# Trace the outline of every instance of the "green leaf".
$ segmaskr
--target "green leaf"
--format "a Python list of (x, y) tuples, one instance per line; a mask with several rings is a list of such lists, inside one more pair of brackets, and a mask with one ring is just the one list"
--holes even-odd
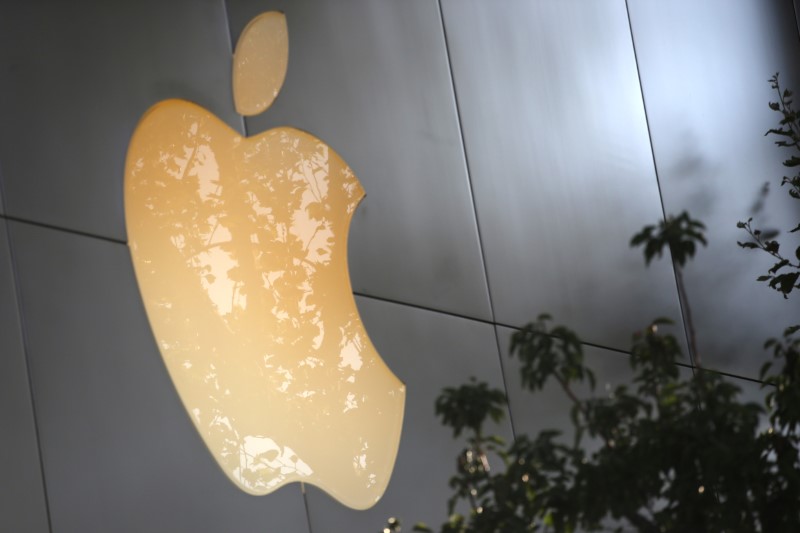
[(791, 130), (780, 128), (778, 129), (769, 129), (767, 133), (768, 134), (772, 134), (784, 136), (791, 136), (792, 134)]
[(777, 271), (786, 266), (789, 264), (789, 260), (783, 259), (774, 264), (773, 267), (767, 271), (771, 274), (777, 273)]
[(795, 273), (783, 274), (776, 277), (773, 281), (778, 282), (779, 286), (778, 290), (784, 294), (784, 298), (788, 293), (790, 293), (795, 286), (799, 276), (800, 278), (800, 272), (793, 272)]
[(696, 243), (707, 245), (706, 239), (701, 232), (706, 226), (701, 222), (691, 219), (686, 211), (677, 216), (669, 216), (656, 226), (647, 226), (641, 231), (633, 236), (630, 241), (630, 246), (634, 247), (644, 244), (644, 262), (648, 265), (655, 256), (661, 257), (665, 246), (669, 248), (673, 261), (682, 267), (688, 259), (694, 256), (696, 249)]
[(768, 361), (761, 366), (761, 368), (759, 374), (761, 380), (764, 380), (772, 366), (772, 362)]
[(783, 165), (787, 167), (795, 167), (799, 165), (800, 165), (800, 160), (797, 156), (793, 156), (783, 162)]

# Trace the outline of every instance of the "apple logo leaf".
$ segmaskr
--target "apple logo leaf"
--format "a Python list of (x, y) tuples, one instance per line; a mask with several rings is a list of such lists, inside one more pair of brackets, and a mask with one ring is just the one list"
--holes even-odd
[(286, 19), (283, 13), (273, 11), (258, 15), (247, 24), (237, 43), (233, 63), (233, 88), (235, 107), (238, 113), (245, 116), (253, 116), (265, 111), (272, 103), (277, 96), (283, 84), (288, 66), (288, 51), (289, 45)]

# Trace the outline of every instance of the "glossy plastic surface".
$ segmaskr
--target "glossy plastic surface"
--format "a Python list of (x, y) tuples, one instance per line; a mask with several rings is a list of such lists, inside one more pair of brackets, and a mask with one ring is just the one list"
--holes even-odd
[(235, 105), (237, 112), (246, 116), (256, 115), (266, 110), (276, 98), (285, 78), (288, 65), (288, 33), (285, 15), (278, 12), (267, 12), (253, 18), (243, 31), (238, 41), (234, 55), (232, 80)]
[(206, 110), (180, 99), (156, 104), (141, 120), (129, 145), (125, 183), (126, 224), (136, 275), (153, 332), (176, 388), (197, 429), (221, 467), (234, 483), (251, 494), (266, 494), (291, 481), (302, 481), (319, 486), (344, 504), (357, 509), (372, 506), (385, 491), (398, 449), (406, 388), (385, 365), (368, 338), (354, 303), (347, 267), (347, 237), (351, 217), (364, 192), (353, 172), (333, 150), (314, 136), (292, 128), (276, 128), (250, 138), (243, 138)]

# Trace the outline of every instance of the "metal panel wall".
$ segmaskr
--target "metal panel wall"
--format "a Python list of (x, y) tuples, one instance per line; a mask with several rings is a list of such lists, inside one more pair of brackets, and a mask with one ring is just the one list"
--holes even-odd
[(236, 119), (231, 102), (229, 45), (224, 5), (218, 0), (148, 0), (133, 2), (66, 2), (38, 0), (3, 2), (0, 6), (0, 147), (7, 213), (12, 216), (121, 240), (125, 238), (122, 202), (122, 178), (127, 144), (138, 120), (150, 106), (169, 97), (187, 98), (205, 106), (233, 125)]
[(498, 4), (479, 0), (444, 0), (443, 11), (490, 284), (497, 322), (519, 326), (544, 311), (554, 314), (559, 321), (571, 324), (585, 340), (610, 347), (627, 348), (630, 333), (659, 315), (681, 320), (671, 265), (662, 261), (645, 270), (640, 252), (628, 249), (628, 239), (645, 224), (657, 221), (662, 214), (624, 1), (589, 2), (573, 0), (511, 1)]
[(278, 9), (285, 11), (289, 27), (290, 53), (287, 80), (272, 109), (247, 121), (250, 135), (277, 125), (291, 125), (309, 131), (330, 145), (347, 161), (361, 181), (367, 195), (355, 213), (350, 235), (350, 269), (354, 291), (489, 320), (490, 316), (486, 284), (448, 70), (447, 57), (436, 3), (428, 0), (387, 1), (353, 0), (335, 2), (232, 0), (228, 3), (234, 40), (249, 19), (261, 11)]
[(0, 531), (42, 533), (49, 531), (47, 512), (33, 411), (20, 321), (18, 314), (10, 250), (8, 246), (6, 222), (0, 218), (0, 429), (0, 527)]
[[(685, 209), (707, 224), (709, 244), (686, 269), (686, 282), (696, 326), (701, 357), (707, 366), (755, 378), (767, 355), (760, 346), (769, 337), (779, 335), (784, 327), (796, 323), (800, 305), (798, 298), (783, 300), (780, 295), (754, 280), (775, 262), (765, 255), (738, 249), (736, 240), (745, 240), (746, 234), (736, 228), (736, 222), (752, 216), (760, 227), (789, 229), (798, 223), (798, 206), (778, 184), (785, 171), (780, 162), (787, 156), (762, 136), (766, 130), (776, 125), (780, 116), (767, 108), (767, 102), (776, 98), (766, 79), (779, 70), (786, 85), (800, 90), (800, 50), (792, 1), (784, 0), (728, 2), (724, 0), (654, 2), (635, 0), (630, 2), (631, 20), (665, 208), (675, 214)], [(772, 182), (765, 198), (760, 194), (767, 181)], [(787, 246), (793, 240), (787, 236), (782, 237)]]

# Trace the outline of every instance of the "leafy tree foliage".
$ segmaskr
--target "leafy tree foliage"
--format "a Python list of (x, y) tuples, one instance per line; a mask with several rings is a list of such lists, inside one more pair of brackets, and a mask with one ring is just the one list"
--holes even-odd
[[(690, 347), (695, 365), (692, 377), (683, 379), (677, 362), (683, 357), (676, 337), (662, 331), (669, 321), (660, 318), (633, 335), (629, 360), (634, 376), (631, 384), (618, 386), (610, 395), (579, 398), (574, 386), (584, 383), (594, 390), (595, 377), (584, 361), (583, 345), (576, 333), (564, 326), (551, 326), (551, 317), (545, 314), (512, 335), (511, 356), (519, 360), (522, 386), (534, 394), (550, 383), (556, 383), (571, 403), (571, 418), (575, 431), (574, 442), (566, 444), (556, 431), (544, 431), (533, 437), (519, 434), (511, 444), (483, 432), (486, 420), (499, 421), (507, 407), (504, 393), (474, 380), (460, 387), (444, 389), (436, 404), (436, 412), (457, 437), (464, 431), (469, 436), (450, 484), (454, 492), (449, 502), (449, 519), (438, 528), (441, 533), (488, 533), (601, 531), (678, 532), (800, 532), (800, 338), (796, 337), (800, 324), (785, 328), (782, 338), (765, 343), (775, 357), (761, 369), (761, 378), (768, 391), (765, 405), (741, 401), (739, 387), (719, 374), (702, 369), (691, 330)], [(646, 264), (668, 248), (675, 264), (681, 300), (688, 304), (681, 273), (700, 243), (705, 246), (704, 226), (684, 213), (643, 229), (632, 238), (631, 246), (642, 246)], [(799, 286), (800, 265), (782, 256), (775, 235), (752, 228), (752, 220), (738, 223), (751, 239), (738, 244), (744, 248), (761, 250), (778, 260), (760, 279), (786, 297)], [(800, 116), (793, 110), (791, 91), (781, 91), (777, 75), (770, 80), (780, 99), (769, 106), (783, 116), (779, 126), (767, 133), (781, 137), (777, 145), (800, 152)], [(782, 178), (792, 198), (800, 199), (800, 174)], [(793, 155), (783, 163), (789, 168), (800, 167), (800, 157)], [(400, 532), (400, 523), (393, 519), (383, 532)], [(413, 531), (434, 531), (421, 523)], [(794, 254), (800, 260), (800, 247)]]
[[(800, 245), (794, 250), (794, 258), (784, 257), (780, 250), (780, 242), (775, 239), (777, 231), (768, 232), (752, 227), (753, 218), (749, 218), (746, 222), (740, 221), (737, 226), (746, 231), (751, 239), (738, 243), (741, 248), (761, 250), (777, 260), (767, 273), (758, 277), (758, 281), (768, 282), (770, 287), (782, 293), (785, 299), (795, 289), (800, 287)], [(777, 146), (791, 149), (792, 153), (782, 164), (794, 172), (793, 176), (783, 176), (781, 186), (788, 186), (789, 196), (800, 201), (800, 158), (798, 154), (800, 150), (800, 117), (793, 106), (793, 93), (787, 89), (781, 90), (778, 73), (770, 79), (771, 87), (778, 93), (778, 101), (769, 103), (770, 108), (782, 115), (778, 128), (769, 129), (766, 135), (778, 136)], [(800, 231), (800, 223), (788, 232), (793, 233)]]

